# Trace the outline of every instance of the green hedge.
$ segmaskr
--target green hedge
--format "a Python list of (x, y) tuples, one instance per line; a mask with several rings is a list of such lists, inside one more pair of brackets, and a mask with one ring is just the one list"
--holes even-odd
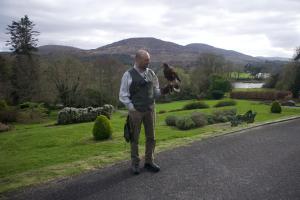
[(225, 100), (221, 101), (217, 102), (218, 103), (213, 106), (215, 107), (220, 107), (229, 106), (233, 106), (237, 104), (237, 102), (233, 100)]
[(208, 106), (205, 102), (199, 101), (193, 101), (195, 102), (186, 103), (188, 104), (184, 105), (182, 109), (185, 110), (198, 109), (202, 109), (209, 108), (209, 104)]
[(283, 99), (288, 97), (292, 97), (292, 93), (289, 91), (279, 91), (273, 90), (275, 91), (234, 91), (230, 93), (230, 97), (236, 99), (253, 99), (264, 100), (268, 100)]

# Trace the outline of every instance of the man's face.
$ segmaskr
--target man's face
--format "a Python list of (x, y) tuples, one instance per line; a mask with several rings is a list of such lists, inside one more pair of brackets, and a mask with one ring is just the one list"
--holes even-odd
[(145, 70), (148, 66), (150, 62), (150, 58), (149, 54), (144, 54), (136, 61), (138, 61), (138, 65), (141, 69)]

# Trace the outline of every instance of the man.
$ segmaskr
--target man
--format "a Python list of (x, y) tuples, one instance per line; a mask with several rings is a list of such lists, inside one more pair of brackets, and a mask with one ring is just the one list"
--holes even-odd
[(160, 171), (160, 167), (154, 162), (155, 134), (154, 125), (155, 127), (155, 100), (158, 96), (163, 95), (169, 92), (168, 87), (160, 89), (158, 79), (153, 70), (149, 69), (150, 56), (148, 52), (144, 50), (138, 50), (136, 53), (134, 66), (125, 72), (122, 77), (119, 95), (119, 100), (125, 105), (128, 110), (130, 124), (132, 128), (133, 132), (130, 143), (131, 147), (131, 169), (134, 174), (140, 174), (139, 164), (140, 160), (138, 150), (139, 135), (140, 135), (141, 125), (143, 122), (146, 138), (145, 159), (144, 168), (150, 171), (155, 172)]

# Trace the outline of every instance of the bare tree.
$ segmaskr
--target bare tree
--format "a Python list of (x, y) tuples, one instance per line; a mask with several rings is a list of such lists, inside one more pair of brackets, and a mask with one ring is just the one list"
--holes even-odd
[(46, 72), (48, 75), (48, 79), (53, 83), (54, 83), (56, 89), (58, 93), (59, 98), (64, 106), (75, 106), (76, 100), (81, 82), (85, 69), (82, 63), (77, 59), (73, 57), (66, 56), (62, 56), (60, 57), (55, 59), (51, 59), (51, 61), (49, 61), (49, 66)]
[(300, 48), (299, 46), (296, 50), (296, 52), (294, 58), (295, 61), (299, 61), (300, 59)]

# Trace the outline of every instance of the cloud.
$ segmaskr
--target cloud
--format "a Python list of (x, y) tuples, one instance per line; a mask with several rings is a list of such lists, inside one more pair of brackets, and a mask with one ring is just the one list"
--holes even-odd
[(5, 28), (13, 20), (17, 20), (26, 14), (33, 20), (41, 34), (39, 38), (39, 45), (54, 44), (70, 45), (86, 49), (96, 48), (106, 44), (130, 37), (155, 37), (184, 45), (190, 43), (205, 43), (222, 48), (230, 49), (256, 56), (280, 56), (291, 57), (295, 47), (300, 45), (300, 13), (300, 3), (296, 0), (254, 0), (250, 1), (230, 0), (187, 0), (183, 1), (175, 0), (148, 1), (120, 0), (109, 1), (93, 0), (83, 0), (77, 1), (65, 0), (61, 1), (57, 0), (29, 0), (25, 1), (11, 0), (0, 0), (0, 49), (5, 49), (5, 41), (9, 38), (5, 33)]

